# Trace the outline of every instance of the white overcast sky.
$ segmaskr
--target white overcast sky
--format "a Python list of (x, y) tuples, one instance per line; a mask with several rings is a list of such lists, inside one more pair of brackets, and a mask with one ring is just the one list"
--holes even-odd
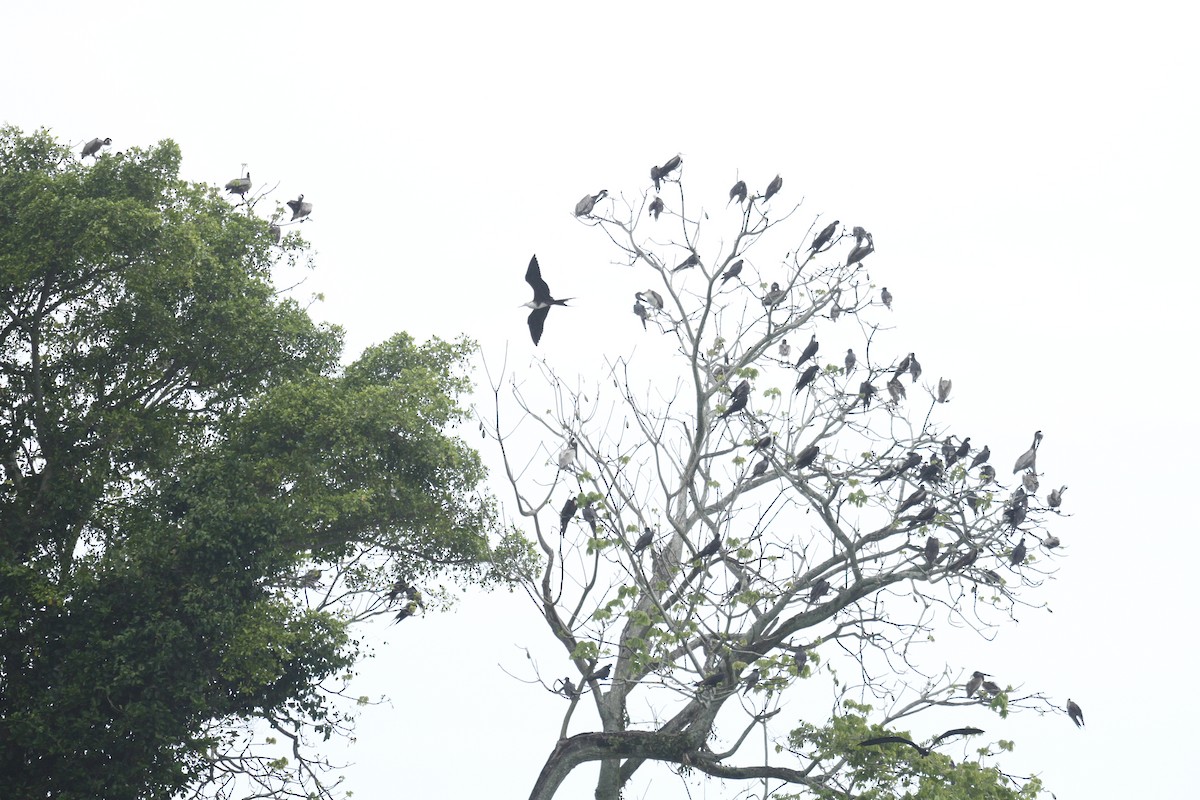
[[(489, 362), (527, 373), (533, 350), (525, 326), (524, 266), (536, 251), (555, 294), (577, 297), (573, 309), (551, 313), (539, 353), (565, 374), (597, 374), (600, 354), (624, 355), (642, 338), (629, 304), (647, 278), (615, 265), (604, 235), (573, 220), (571, 208), (587, 191), (642, 192), (651, 166), (681, 152), (690, 197), (717, 211), (738, 174), (760, 189), (778, 172), (802, 216), (827, 215), (874, 232), (873, 278), (894, 293), (895, 349), (920, 353), (927, 375), (954, 377), (955, 390), (944, 419), (976, 443), (989, 443), (1002, 470), (1041, 428), (1046, 436), (1037, 462), (1050, 484), (1067, 483), (1066, 518), (1054, 527), (1070, 555), (1041, 595), (1055, 613), (1028, 611), (993, 642), (955, 637), (960, 665), (1082, 705), (1089, 727), (1078, 732), (1063, 716), (984, 718), (991, 737), (1015, 739), (1014, 772), (1038, 771), (1058, 798), (1181, 797), (1192, 794), (1197, 626), (1195, 478), (1196, 257), (1198, 104), (1197, 11), (1184, 3), (439, 3), (279, 2), (129, 3), (10, 3), (0, 18), (0, 120), (30, 130), (44, 126), (72, 144), (108, 135), (116, 150), (172, 137), (183, 148), (185, 177), (223, 184), (246, 162), (257, 185), (278, 185), (278, 200), (304, 193), (315, 209), (303, 231), (317, 250), (318, 267), (299, 292), (325, 294), (313, 313), (346, 327), (350, 355), (396, 331), (480, 340)], [(388, 628), (357, 688), (393, 703), (365, 711), (348, 776), (357, 797), (525, 797), (554, 742), (564, 701), (508, 677), (499, 666), (525, 677), (527, 645), (549, 674), (567, 674), (567, 664), (520, 595), (469, 593), (454, 611)], [(589, 768), (569, 782), (562, 797), (591, 797)], [(678, 783), (660, 771), (649, 791), (678, 794)], [(694, 797), (724, 796), (716, 783)]]

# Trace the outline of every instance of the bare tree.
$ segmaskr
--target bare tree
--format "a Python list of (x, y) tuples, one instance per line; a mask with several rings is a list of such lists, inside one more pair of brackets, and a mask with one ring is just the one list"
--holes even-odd
[[(538, 364), (554, 400), (550, 413), (524, 382), (493, 379), (496, 409), (493, 426), (519, 510), (541, 551), (541, 561), (519, 578), (572, 665), (570, 676), (537, 678), (568, 701), (559, 738), (530, 794), (534, 800), (552, 798), (567, 774), (585, 762), (600, 761), (596, 798), (614, 800), (648, 762), (661, 762), (680, 773), (742, 780), (763, 798), (781, 789), (806, 796), (845, 797), (901, 780), (948, 781), (962, 768), (1015, 797), (1037, 795), (1038, 780), (1005, 775), (981, 748), (964, 765), (913, 742), (939, 739), (909, 735), (894, 723), (953, 722), (949, 745), (976, 735), (981, 709), (1050, 708), (1047, 699), (992, 682), (966, 696), (967, 665), (947, 665), (930, 636), (939, 624), (969, 625), (988, 639), (1048, 574), (1043, 521), (1057, 511), (980, 457), (984, 448), (953, 435), (937, 422), (938, 403), (950, 400), (949, 378), (922, 381), (918, 356), (892, 347), (882, 327), (892, 311), (868, 275), (875, 241), (866, 229), (820, 220), (798, 231), (796, 210), (776, 215), (782, 197), (753, 192), (742, 202), (740, 224), (718, 252), (699, 246), (709, 216), (689, 211), (681, 177), (663, 179), (670, 198), (649, 215), (650, 191), (631, 204), (622, 194), (596, 204), (580, 220), (604, 232), (646, 283), (634, 313), (675, 344), (674, 368), (615, 357), (596, 386), (578, 390), (548, 362)], [(830, 687), (830, 717), (817, 724), (780, 715), (784, 694), (801, 686)], [(539, 450), (524, 453), (501, 399), (511, 391), (521, 420), (541, 426)], [(581, 701), (595, 706), (599, 730), (572, 732)], [(822, 339), (854, 340), (853, 355), (821, 349)], [(747, 741), (773, 742), (754, 754)], [(901, 732), (907, 737), (858, 745)], [(1013, 552), (1023, 537), (1030, 555)]]

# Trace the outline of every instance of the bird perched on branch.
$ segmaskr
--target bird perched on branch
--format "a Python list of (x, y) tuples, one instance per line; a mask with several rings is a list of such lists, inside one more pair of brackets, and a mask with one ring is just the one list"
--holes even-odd
[(693, 252), (689, 257), (671, 270), (672, 273), (674, 273), (699, 265), (701, 262), (697, 254)]
[(296, 200), (290, 200), (285, 204), (293, 211), (291, 221), (306, 218), (311, 214), (313, 207), (312, 203), (304, 200), (304, 194), (300, 194)]
[(858, 397), (863, 400), (864, 409), (869, 408), (873, 396), (877, 393), (877, 389), (867, 380), (860, 384)]
[(637, 555), (647, 548), (653, 542), (654, 532), (647, 526), (634, 545), (632, 549), (633, 554)]
[(906, 738), (892, 735), (872, 738), (858, 743), (859, 747), (873, 746), (885, 744), (905, 744), (917, 750), (922, 757), (927, 757), (940, 742), (952, 736), (961, 735), (975, 735), (983, 733), (982, 729), (971, 727), (951, 729), (936, 737), (928, 747), (923, 747)]
[(971, 461), (970, 468), (972, 469), (987, 462), (990, 457), (990, 448), (986, 445)]
[(943, 461), (935, 454), (926, 465), (924, 465), (918, 474), (918, 482), (923, 483), (937, 482), (941, 478), (943, 467)]
[(635, 303), (633, 307), (633, 313), (641, 319), (644, 330), (648, 330), (647, 326), (649, 315), (649, 311), (640, 301), (635, 299)]
[(714, 555), (719, 551), (721, 543), (721, 538), (718, 534), (713, 540), (703, 548), (693, 557), (692, 562), (702, 561)]
[(648, 211), (653, 217), (657, 221), (660, 215), (665, 209), (665, 205), (661, 197), (656, 197), (649, 205)]
[(654, 290), (650, 289), (635, 294), (635, 298), (643, 301), (660, 312), (664, 307), (664, 302), (662, 296)]
[(952, 383), (951, 379), (945, 378), (939, 378), (938, 387), (937, 401), (943, 404), (947, 402), (952, 388)]
[(916, 506), (924, 502), (927, 497), (927, 491), (925, 487), (921, 486), (918, 490), (903, 500), (901, 504), (897, 510), (897, 514), (902, 513), (908, 509)]
[(225, 190), (229, 193), (244, 197), (252, 185), (250, 175), (247, 171), (245, 176), (232, 179), (225, 186)]
[(717, 686), (724, 681), (724, 674), (719, 672), (713, 674), (694, 684), (698, 688), (712, 688)]
[(844, 364), (845, 364), (845, 374), (847, 375), (854, 370), (856, 363), (856, 357), (852, 349), (848, 349), (846, 353)]
[(534, 291), (534, 299), (523, 306), (534, 309), (528, 316), (527, 322), (535, 347), (539, 344), (543, 331), (545, 321), (551, 305), (567, 306), (567, 301), (574, 298), (556, 299), (552, 297), (547, 284), (542, 278), (538, 261), (535, 254), (531, 259), (524, 279)]
[(660, 167), (655, 166), (651, 169), (650, 176), (655, 185), (656, 192), (661, 189), (661, 180), (665, 180), (669, 173), (678, 168), (682, 162), (681, 156), (677, 155), (670, 159)]
[(747, 380), (742, 380), (734, 389), (731, 396), (731, 403), (723, 413), (717, 419), (725, 419), (734, 413), (741, 411), (747, 407), (750, 390), (750, 386)]
[(828, 244), (836, 232), (839, 221), (835, 220), (824, 228), (814, 239), (810, 247), (813, 252), (818, 252), (823, 247)]
[(897, 460), (887, 467), (878, 475), (872, 481), (872, 483), (879, 483), (885, 480), (894, 478), (906, 471), (915, 467), (921, 463), (921, 456), (915, 451), (910, 451), (908, 455), (903, 461)]
[(583, 507), (581, 514), (583, 518), (590, 528), (593, 537), (597, 534), (598, 520), (598, 514), (590, 503)]
[(807, 447), (798, 454), (794, 463), (791, 469), (798, 470), (810, 466), (815, 460), (819, 453), (819, 447), (815, 443)]
[(558, 465), (561, 470), (571, 470), (577, 465), (578, 447), (578, 443), (576, 437), (571, 437), (566, 445), (560, 452), (558, 458)]
[(1047, 495), (1047, 502), (1050, 508), (1056, 509), (1060, 507), (1062, 502), (1062, 493), (1065, 492), (1068, 487), (1065, 485), (1059, 489), (1053, 490)]
[(777, 175), (770, 183), (763, 197), (764, 202), (768, 201), (777, 193), (781, 190), (783, 183), (781, 176), (777, 174)]
[(106, 137), (102, 140), (98, 138), (94, 138), (85, 144), (81, 152), (81, 158), (85, 158), (90, 156), (94, 158), (98, 158), (98, 153), (102, 147), (111, 145), (111, 138)]
[(741, 274), (744, 264), (744, 259), (739, 259), (732, 264), (722, 273), (721, 280), (722, 285), (729, 280), (736, 277)]
[(583, 678), (584, 682), (595, 680), (604, 680), (610, 677), (612, 666), (611, 664), (606, 664), (605, 666), (598, 670), (592, 672)]
[(812, 364), (801, 374), (794, 389), (794, 394), (799, 394), (801, 390), (810, 384), (814, 379), (819, 370), (818, 365)]
[(897, 404), (906, 397), (906, 391), (898, 379), (892, 378), (886, 385), (893, 403)]
[(564, 504), (560, 513), (560, 535), (565, 535), (566, 528), (571, 520), (574, 516), (578, 508), (576, 497), (570, 497)]
[(888, 291), (887, 287), (883, 287), (880, 296), (882, 301), (886, 307), (890, 310), (893, 299), (893, 295)]
[(822, 578), (812, 585), (808, 600), (809, 604), (813, 604), (830, 591), (832, 587), (828, 580)]
[(761, 678), (761, 670), (757, 667), (742, 679), (745, 684), (745, 691), (747, 691), (755, 686)]
[(1033, 442), (1030, 448), (1018, 458), (1014, 466), (1013, 473), (1015, 474), (1023, 470), (1035, 470), (1037, 450), (1043, 437), (1042, 431), (1035, 431)]
[(922, 509), (919, 513), (909, 518), (909, 523), (906, 530), (912, 530), (932, 521), (936, 515), (937, 509), (936, 504), (929, 504)]
[(798, 368), (809, 359), (815, 356), (819, 349), (819, 343), (814, 333), (811, 337), (809, 342), (801, 353), (795, 365)]
[(923, 551), (927, 566), (932, 566), (936, 561), (940, 548), (940, 542), (936, 537), (930, 536), (925, 543)]
[(1010, 562), (1014, 567), (1022, 564), (1026, 557), (1027, 551), (1025, 540), (1023, 536), (1017, 546), (1015, 547), (1010, 555)]
[(740, 204), (746, 200), (748, 189), (747, 184), (742, 180), (738, 180), (731, 189), (729, 193), (729, 201), (727, 207), (735, 198)]
[(966, 697), (972, 697), (978, 691), (988, 674), (980, 671), (974, 671), (971, 678), (966, 685)]
[(769, 459), (763, 456), (755, 465), (751, 473), (751, 478), (757, 478), (765, 475), (769, 468), (770, 464)]
[(786, 298), (787, 290), (781, 289), (778, 282), (772, 282), (770, 291), (767, 292), (762, 301), (763, 305), (768, 309), (773, 308), (781, 303)]
[(589, 216), (597, 203), (608, 195), (607, 189), (602, 189), (597, 195), (585, 195), (577, 204), (575, 208), (575, 217)]
[(785, 338), (783, 339), (779, 346), (779, 355), (782, 359), (786, 359), (790, 357), (791, 347)]

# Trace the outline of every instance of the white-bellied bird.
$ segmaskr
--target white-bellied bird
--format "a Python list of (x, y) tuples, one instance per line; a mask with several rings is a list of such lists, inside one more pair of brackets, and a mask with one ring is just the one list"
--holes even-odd
[(546, 317), (551, 306), (555, 305), (566, 306), (568, 301), (574, 298), (556, 299), (551, 296), (548, 286), (542, 278), (538, 261), (535, 254), (531, 259), (524, 279), (532, 287), (534, 294), (534, 300), (523, 305), (533, 309), (528, 318), (528, 325), (533, 342), (537, 346), (541, 339)]

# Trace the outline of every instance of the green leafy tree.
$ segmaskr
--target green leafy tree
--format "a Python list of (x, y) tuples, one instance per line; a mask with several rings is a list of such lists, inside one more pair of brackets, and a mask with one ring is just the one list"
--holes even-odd
[(300, 236), (278, 237), (253, 211), (255, 197), (233, 207), (212, 187), (179, 179), (180, 151), (170, 141), (82, 163), (48, 134), (0, 130), (0, 653), (0, 772), (4, 798), (163, 798), (173, 796), (331, 796), (337, 781), (312, 746), (347, 728), (354, 708), (339, 700), (363, 647), (351, 625), (374, 615), (422, 613), (430, 581), (450, 574), (469, 581), (482, 579), (492, 507), (477, 489), (485, 473), (475, 452), (448, 431), (464, 416), (457, 399), (470, 385), (460, 373), (471, 343), (417, 342), (401, 333), (342, 368), (340, 330), (315, 324), (303, 308), (274, 289), (272, 270), (305, 261)]
[[(660, 764), (682, 776), (720, 778), (759, 796), (822, 798), (1032, 798), (1041, 782), (1002, 773), (996, 756), (1012, 746), (975, 730), (935, 739), (950, 728), (986, 727), (986, 713), (1005, 715), (1014, 707), (1050, 708), (1048, 699), (989, 682), (967, 694), (971, 665), (949, 664), (934, 635), (948, 625), (987, 631), (1010, 620), (1051, 569), (1055, 543), (1042, 524), (1056, 513), (1055, 501), (1039, 490), (1035, 463), (1018, 478), (1003, 468), (998, 478), (976, 443), (954, 435), (938, 422), (940, 403), (950, 400), (951, 381), (924, 377), (917, 356), (889, 343), (890, 294), (869, 279), (875, 241), (867, 229), (821, 220), (799, 232), (782, 194), (750, 192), (735, 206), (687, 197), (673, 165), (652, 175), (664, 188), (634, 201), (600, 196), (578, 208), (580, 220), (606, 234), (639, 279), (629, 324), (646, 327), (639, 357), (609, 357), (597, 385), (571, 391), (574, 380), (541, 361), (548, 394), (538, 395), (528, 380), (514, 381), (518, 417), (540, 429), (541, 444), (498, 434), (516, 504), (541, 552), (540, 566), (518, 575), (569, 664), (567, 677), (536, 671), (544, 687), (564, 697), (560, 737), (531, 791), (532, 800), (549, 800), (576, 767), (598, 761), (596, 799), (617, 800), (637, 775)], [(515, 430), (497, 381), (494, 432)], [(807, 710), (798, 720), (784, 698), (796, 696)], [(996, 447), (1001, 466), (1017, 456), (1016, 448)], [(714, 234), (722, 214), (738, 221), (733, 229)], [(814, 701), (820, 691), (831, 692), (829, 705)], [(888, 735), (904, 741), (864, 743)]]

